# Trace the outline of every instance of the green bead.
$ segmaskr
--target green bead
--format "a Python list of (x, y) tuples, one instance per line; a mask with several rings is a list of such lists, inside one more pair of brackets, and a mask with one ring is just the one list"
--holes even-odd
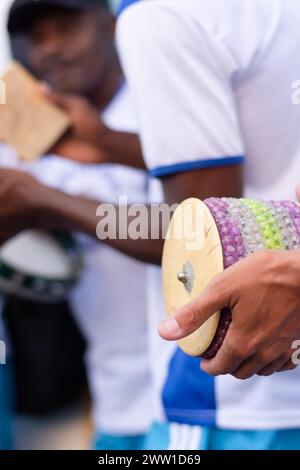
[(250, 199), (244, 199), (243, 202), (252, 212), (260, 228), (260, 231), (263, 237), (265, 248), (273, 250), (285, 250), (285, 247), (279, 227), (275, 218), (271, 211), (265, 203), (260, 201), (254, 201)]

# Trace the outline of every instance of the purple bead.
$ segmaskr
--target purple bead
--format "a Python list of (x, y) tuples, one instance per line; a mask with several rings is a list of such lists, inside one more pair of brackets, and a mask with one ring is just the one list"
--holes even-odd
[(277, 201), (275, 203), (271, 203), (276, 206), (276, 207), (280, 207), (282, 208), (288, 213), (293, 225), (300, 244), (300, 209), (297, 204), (290, 201)]
[(216, 198), (210, 198), (205, 201), (206, 204), (211, 211), (216, 223), (220, 236), (222, 245), (224, 261), (224, 268), (229, 267), (237, 261), (237, 256), (245, 254), (244, 245), (238, 223), (235, 218), (229, 215), (229, 205), (225, 197), (221, 200)]
[(226, 262), (228, 266), (229, 267), (233, 265), (236, 261), (236, 258), (233, 256), (229, 256), (231, 255), (227, 256), (226, 261)]
[[(224, 262), (224, 268), (226, 269), (245, 257), (246, 255), (245, 245), (242, 233), (241, 234), (240, 224), (247, 228), (248, 222), (243, 213), (230, 205), (231, 199), (221, 198), (223, 199), (211, 198), (204, 201), (210, 210), (215, 220), (220, 236), (222, 245)], [(271, 201), (270, 204), (278, 210), (279, 218), (284, 215), (284, 210), (288, 213), (294, 227), (284, 222), (287, 239), (291, 233), (291, 241), (294, 231), (300, 240), (300, 207), (290, 201)], [(209, 359), (214, 357), (217, 353), (223, 342), (232, 319), (231, 311), (228, 309), (223, 309), (221, 313), (219, 324), (215, 336), (211, 345), (208, 349), (202, 356)], [(258, 234), (253, 229), (253, 235), (250, 231), (248, 236), (252, 236), (255, 243), (259, 242)], [(267, 224), (266, 228), (269, 230), (271, 227)], [(282, 208), (282, 215), (280, 210)]]
[(240, 237), (240, 232), (239, 228), (235, 225), (233, 226), (232, 227), (232, 233), (235, 235), (239, 235)]
[(237, 246), (237, 251), (238, 255), (242, 256), (244, 253), (244, 245), (239, 243)]

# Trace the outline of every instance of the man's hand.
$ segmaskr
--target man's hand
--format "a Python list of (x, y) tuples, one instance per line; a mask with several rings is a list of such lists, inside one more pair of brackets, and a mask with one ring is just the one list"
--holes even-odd
[[(178, 312), (173, 319), (163, 322), (160, 326), (160, 333), (163, 338), (169, 340), (175, 340), (180, 339), (190, 334), (203, 324), (213, 313), (225, 307), (232, 308), (233, 320), (223, 344), (215, 358), (211, 360), (203, 360), (201, 366), (203, 370), (212, 375), (233, 374), (236, 378), (245, 379), (255, 374), (267, 376), (276, 372), (290, 370), (296, 367), (291, 360), (293, 352), (292, 345), (295, 340), (300, 340), (300, 251), (293, 252), (260, 252), (238, 263), (215, 278), (203, 293)], [(300, 185), (297, 186), (296, 193), (300, 204)]]
[(62, 108), (70, 117), (73, 124), (72, 128), (49, 152), (83, 163), (91, 164), (110, 163), (125, 165), (135, 168), (142, 169), (146, 168), (138, 135), (130, 132), (121, 132), (113, 130), (106, 126), (101, 120), (99, 111), (90, 104), (88, 100), (79, 96), (68, 95), (64, 95), (53, 92), (48, 86), (44, 85), (41, 89), (42, 94), (54, 104)]
[(41, 91), (46, 98), (56, 105), (63, 109), (69, 116), (73, 124), (72, 128), (51, 150), (51, 152), (79, 162), (92, 164), (97, 163), (104, 163), (108, 161), (109, 157), (104, 147), (104, 143), (110, 131), (101, 120), (99, 112), (84, 98), (79, 96), (67, 95), (56, 93), (47, 86), (42, 85)]
[(217, 276), (208, 286), (205, 291), (186, 306), (179, 310), (173, 319), (167, 320), (160, 325), (160, 333), (163, 338), (169, 340), (177, 340), (187, 336), (198, 328), (215, 312), (224, 307), (228, 307), (232, 309), (233, 319), (223, 344), (216, 357), (210, 360), (203, 360), (201, 366), (203, 370), (212, 375), (231, 374), (240, 379), (249, 378), (255, 374), (267, 376), (277, 371), (291, 370), (297, 366), (292, 363), (293, 342), (300, 339), (300, 252), (274, 252), (270, 251), (258, 253), (238, 263)]
[(95, 164), (104, 163), (108, 161), (108, 157), (106, 153), (99, 148), (92, 144), (75, 136), (73, 132), (69, 131), (54, 147), (51, 148), (49, 153), (57, 155), (80, 163), (91, 164)]
[(35, 179), (26, 173), (8, 169), (0, 169), (0, 245), (7, 240), (24, 229), (30, 228), (34, 228), (37, 222), (38, 217), (37, 213), (42, 206), (44, 187), (39, 184)]

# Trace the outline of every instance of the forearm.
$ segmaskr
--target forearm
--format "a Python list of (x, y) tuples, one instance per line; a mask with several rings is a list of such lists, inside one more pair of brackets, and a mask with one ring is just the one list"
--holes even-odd
[[(130, 224), (135, 218), (127, 213), (126, 220), (126, 227), (120, 227), (119, 216), (122, 208), (115, 206), (111, 206), (115, 212), (111, 220), (111, 234), (110, 231), (110, 223), (107, 225), (107, 217), (97, 214), (97, 210), (101, 205), (100, 201), (95, 201), (84, 198), (70, 196), (55, 190), (47, 188), (42, 188), (43, 195), (40, 199), (39, 209), (35, 211), (38, 227), (46, 229), (60, 229), (65, 230), (80, 231), (101, 240), (121, 252), (138, 260), (159, 265), (161, 263), (162, 249), (163, 248), (162, 233), (163, 228), (159, 224), (151, 227), (151, 214), (150, 207), (146, 207), (148, 218), (146, 221), (148, 229), (148, 235), (143, 238), (133, 239), (130, 229)], [(116, 227), (112, 226), (116, 220)]]
[(147, 169), (143, 158), (140, 142), (138, 137), (136, 134), (123, 132), (114, 131), (107, 128), (99, 144), (107, 156), (109, 162), (119, 164), (121, 164), (140, 169)]
[(164, 190), (166, 199), (169, 204), (180, 203), (185, 199), (192, 197), (198, 198), (203, 200), (210, 197), (230, 197), (239, 198), (243, 196), (243, 168), (240, 166), (229, 167), (210, 169), (206, 169), (183, 173), (174, 175), (164, 179)]

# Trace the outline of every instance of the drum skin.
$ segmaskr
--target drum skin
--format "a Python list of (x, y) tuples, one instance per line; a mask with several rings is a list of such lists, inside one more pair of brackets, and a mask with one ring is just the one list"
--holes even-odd
[(65, 298), (70, 290), (78, 280), (82, 266), (81, 255), (77, 244), (72, 236), (66, 233), (60, 232), (48, 232), (29, 230), (21, 233), (14, 237), (3, 245), (0, 250), (0, 288), (4, 293), (18, 296), (26, 299), (49, 303), (54, 302), (59, 302)]

